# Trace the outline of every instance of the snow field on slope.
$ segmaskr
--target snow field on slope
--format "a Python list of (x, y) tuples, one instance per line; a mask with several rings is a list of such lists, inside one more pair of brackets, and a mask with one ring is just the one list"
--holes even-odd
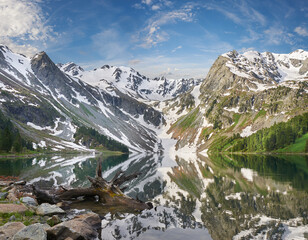
[(289, 54), (272, 54), (265, 52), (261, 53), (254, 51), (249, 51), (242, 54), (238, 54), (235, 58), (231, 57), (231, 53), (226, 53), (221, 56), (231, 59), (226, 64), (230, 71), (236, 75), (250, 79), (253, 78), (248, 74), (252, 72), (262, 79), (269, 79), (267, 72), (273, 73), (277, 72), (282, 76), (278, 77), (279, 76), (275, 77), (275, 81), (280, 82), (291, 80), (296, 80), (303, 81), (308, 74), (300, 75), (298, 70), (301, 68), (302, 64), (296, 67), (292, 63), (292, 59), (300, 60), (302, 61), (308, 58), (308, 52), (302, 50), (298, 50)]

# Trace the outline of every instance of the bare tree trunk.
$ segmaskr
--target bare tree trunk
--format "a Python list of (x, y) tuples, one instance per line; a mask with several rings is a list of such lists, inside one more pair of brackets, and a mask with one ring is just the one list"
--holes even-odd
[(65, 200), (74, 200), (80, 197), (84, 197), (85, 198), (98, 196), (100, 202), (107, 206), (125, 206), (130, 208), (133, 210), (140, 210), (149, 209), (153, 207), (152, 203), (146, 203), (129, 197), (123, 193), (119, 186), (126, 182), (131, 180), (137, 177), (140, 173), (135, 173), (127, 176), (121, 171), (117, 172), (111, 181), (109, 182), (102, 178), (102, 172), (101, 161), (99, 161), (96, 171), (96, 178), (87, 177), (91, 183), (91, 186), (88, 188), (76, 188), (70, 189), (62, 188), (52, 193), (38, 189), (37, 187), (33, 187), (33, 191), (39, 201), (43, 202), (56, 203)]

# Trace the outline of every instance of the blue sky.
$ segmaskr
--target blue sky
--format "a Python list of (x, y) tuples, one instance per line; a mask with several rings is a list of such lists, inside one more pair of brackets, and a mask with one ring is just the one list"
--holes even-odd
[(267, 51), (282, 53), (288, 53), (300, 48), (308, 51), (308, 0), (264, 0), (244, 1), (228, 0), (222, 1), (206, 0), (202, 1), (170, 0), (0, 0), (0, 42), (7, 45), (16, 51), (29, 55), (45, 50), (54, 62), (64, 62), (72, 61), (87, 69), (92, 69), (107, 64), (121, 66), (129, 66), (150, 77), (164, 75), (169, 78), (190, 77), (204, 77), (215, 60), (220, 54), (235, 49), (240, 52), (248, 50)]

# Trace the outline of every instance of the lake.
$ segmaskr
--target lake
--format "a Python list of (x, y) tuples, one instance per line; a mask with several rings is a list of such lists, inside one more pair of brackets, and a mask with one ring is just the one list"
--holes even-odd
[(174, 159), (169, 159), (161, 155), (153, 155), (141, 154), (137, 155), (105, 156), (98, 157), (92, 154), (84, 155), (53, 155), (34, 157), (22, 159), (0, 159), (0, 175), (9, 176), (17, 176), (31, 183), (35, 182), (47, 188), (53, 185), (88, 186), (87, 176), (94, 177), (98, 159), (102, 158), (103, 176), (110, 180), (119, 169), (128, 173), (140, 172), (139, 176), (128, 184), (125, 193), (145, 201), (152, 201), (157, 208), (137, 214), (118, 211), (109, 211), (100, 206), (92, 204), (85, 205), (97, 212), (105, 215), (102, 225), (102, 239), (242, 239), (308, 239), (308, 157), (304, 155), (242, 155), (220, 154), (208, 156), (201, 155), (182, 158), (178, 156)]

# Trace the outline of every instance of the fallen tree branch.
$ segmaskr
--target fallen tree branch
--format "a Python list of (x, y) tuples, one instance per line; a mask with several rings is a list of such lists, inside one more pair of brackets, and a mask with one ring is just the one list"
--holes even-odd
[(118, 171), (115, 175), (110, 182), (106, 181), (102, 176), (102, 171), (101, 162), (100, 160), (96, 169), (96, 178), (88, 177), (88, 179), (91, 183), (91, 186), (87, 188), (76, 188), (68, 189), (61, 186), (58, 190), (46, 191), (39, 189), (35, 186), (33, 186), (33, 191), (37, 198), (41, 202), (46, 202), (54, 204), (55, 203), (68, 200), (72, 201), (81, 198), (98, 197), (100, 202), (107, 206), (124, 206), (130, 208), (134, 210), (140, 210), (149, 209), (154, 206), (150, 203), (146, 203), (139, 200), (134, 199), (124, 194), (120, 188), (122, 184), (135, 178), (140, 175), (140, 173), (136, 173), (126, 176), (122, 171)]

